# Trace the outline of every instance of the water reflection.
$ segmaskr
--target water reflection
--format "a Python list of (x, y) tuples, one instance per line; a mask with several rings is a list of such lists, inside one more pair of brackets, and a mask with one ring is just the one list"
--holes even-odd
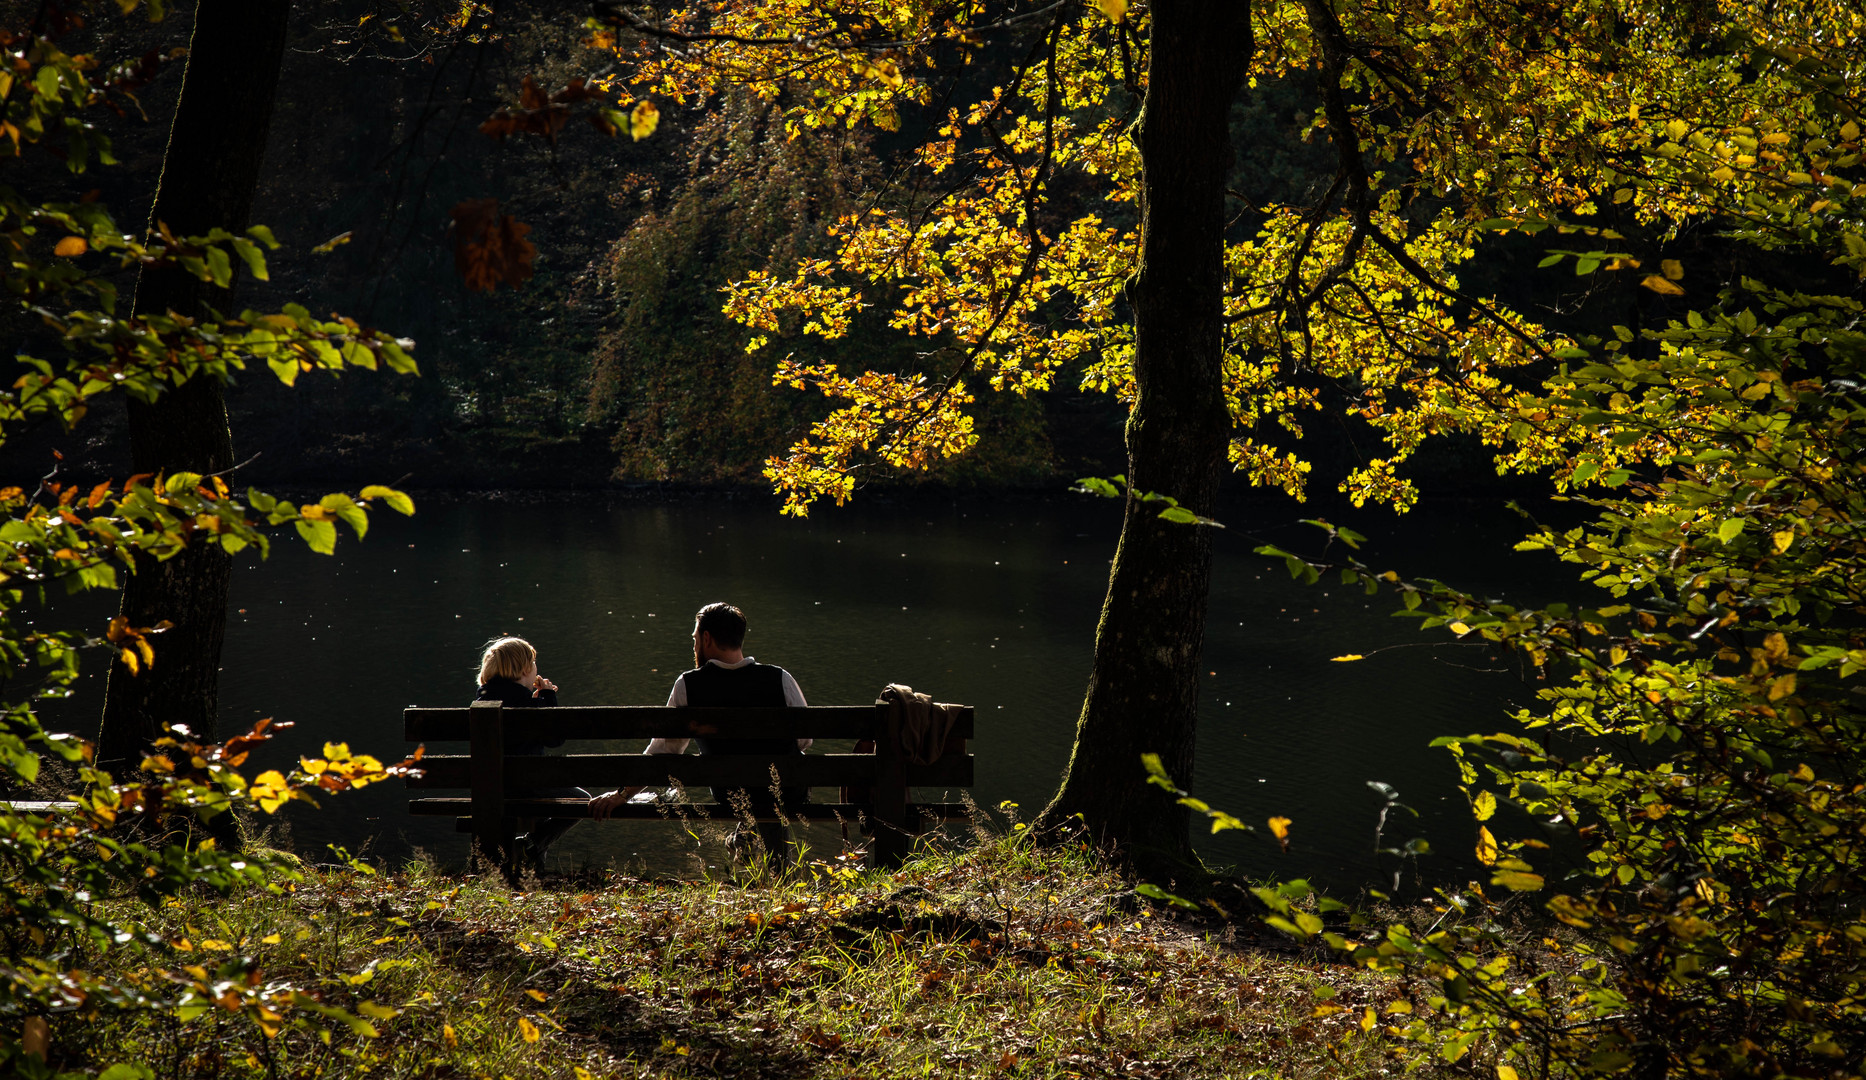
[[(792, 670), (813, 704), (867, 703), (890, 681), (977, 706), (978, 802), (1014, 801), (1033, 811), (1053, 790), (1070, 747), (1119, 515), (1116, 503), (1074, 498), (1033, 502), (869, 502), (800, 522), (779, 518), (764, 499), (642, 504), (566, 495), (539, 501), (425, 499), (414, 520), (380, 514), (366, 543), (344, 543), (333, 559), (281, 542), (271, 561), (237, 570), (222, 687), (222, 731), (266, 714), (298, 724), (254, 763), (266, 768), (335, 740), (384, 757), (400, 754), (400, 710), (406, 705), (466, 704), (473, 694), (478, 646), (499, 632), (530, 638), (565, 704), (658, 704), (690, 659), (691, 613), (704, 602), (729, 598), (749, 613), (748, 653)], [(1470, 832), (1449, 759), (1425, 745), (1436, 734), (1500, 729), (1527, 690), (1478, 648), (1420, 647), (1413, 621), (1390, 618), (1393, 602), (1339, 586), (1302, 586), (1250, 549), (1264, 540), (1313, 548), (1303, 508), (1251, 499), (1225, 507), (1209, 621), (1195, 791), (1251, 822), (1279, 813), (1293, 819), (1294, 853), (1276, 856), (1266, 840), (1229, 834), (1200, 841), (1208, 858), (1255, 874), (1302, 875), (1346, 885), (1370, 878), (1376, 798), (1365, 781), (1390, 781), (1423, 817), (1395, 823), (1400, 836), (1423, 831), (1441, 852), (1427, 867), (1463, 873)], [(1430, 504), (1399, 523), (1374, 513), (1356, 515), (1380, 566), (1444, 577), (1487, 593), (1541, 601), (1559, 575), (1507, 549), (1522, 527), (1502, 509)], [(418, 848), (455, 864), (467, 845), (446, 820), (409, 818), (400, 785), (383, 785), (289, 816), (295, 844), (308, 854), (332, 843), (396, 858)], [(694, 844), (677, 825), (579, 825), (552, 852), (559, 863), (635, 864), (653, 873), (692, 870)], [(1332, 663), (1331, 656), (1405, 644), (1357, 663)], [(811, 834), (833, 848), (833, 829)]]

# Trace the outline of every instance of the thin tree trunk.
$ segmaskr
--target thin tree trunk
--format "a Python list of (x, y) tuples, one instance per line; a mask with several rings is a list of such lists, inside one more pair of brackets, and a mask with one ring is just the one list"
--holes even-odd
[[(1246, 4), (1240, 0), (1154, 0), (1148, 89), (1137, 135), (1143, 168), (1143, 213), (1140, 269), (1128, 287), (1136, 324), (1136, 401), (1127, 425), (1130, 489), (1169, 495), (1194, 512), (1211, 514), (1225, 464), (1230, 422), (1222, 389), (1224, 182), (1233, 157), (1228, 134), (1230, 108), (1254, 49)], [(1155, 752), (1181, 786), (1191, 785), (1200, 661), (1211, 561), (1209, 528), (1161, 522), (1158, 507), (1129, 497), (1097, 634), (1094, 662), (1074, 748), (1061, 788), (1042, 816), (1045, 825), (1061, 826), (1078, 814), (1095, 842), (1110, 847), (1135, 872), (1161, 882), (1196, 871), (1185, 812), (1165, 791), (1147, 784), (1140, 755)]]
[[(176, 236), (203, 234), (216, 227), (242, 232), (250, 220), (286, 38), (291, 0), (199, 0), (178, 104), (151, 218), (151, 229), (164, 222)], [(156, 663), (135, 675), (118, 661), (110, 668), (97, 757), (108, 768), (133, 765), (164, 724), (184, 724), (199, 737), (213, 734), (231, 562), (219, 545), (203, 540), (165, 562), (144, 562), (126, 579), (120, 612), (136, 627), (151, 626), (166, 618), (175, 626), (155, 639)], [(135, 472), (218, 472), (233, 466), (232, 441), (220, 382), (202, 375), (166, 392), (153, 404), (129, 401), (128, 426)], [(218, 289), (175, 267), (146, 270), (138, 280), (133, 309), (139, 315), (172, 311), (191, 317), (206, 316), (208, 307), (229, 311), (231, 291)]]

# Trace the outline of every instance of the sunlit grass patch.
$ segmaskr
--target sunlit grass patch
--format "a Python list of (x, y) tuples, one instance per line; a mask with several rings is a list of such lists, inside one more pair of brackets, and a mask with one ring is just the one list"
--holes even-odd
[[(195, 908), (176, 903), (141, 915), (149, 931), (189, 943), (210, 967), (217, 952), (255, 956), (262, 979), (289, 985), (368, 1024), (285, 1022), (270, 1037), (247, 1017), (212, 1008), (187, 1018), (107, 1012), (55, 1020), (54, 1062), (142, 1060), (159, 1076), (508, 1076), (1055, 1077), (1350, 1076), (1380, 1071), (1380, 1045), (1359, 1033), (1362, 1003), (1391, 992), (1364, 974), (1227, 949), (1202, 931), (1134, 906), (1124, 884), (1080, 850), (1039, 850), (1015, 836), (925, 855), (894, 874), (863, 869), (852, 858), (818, 860), (775, 880), (678, 882), (590, 876), (579, 885), (514, 892), (493, 878), (451, 879), (417, 863), (392, 876), (348, 870), (310, 872), (298, 889)], [(92, 958), (93, 963), (129, 962), (129, 952)]]

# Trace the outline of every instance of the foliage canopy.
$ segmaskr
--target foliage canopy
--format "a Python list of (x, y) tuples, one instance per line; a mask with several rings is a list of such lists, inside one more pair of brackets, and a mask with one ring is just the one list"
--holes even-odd
[[(229, 853), (203, 827), (240, 809), (270, 813), (288, 801), (358, 787), (408, 770), (332, 744), (286, 773), (272, 769), (249, 781), (238, 768), (279, 726), (266, 721), (224, 744), (208, 744), (178, 726), (150, 747), (137, 776), (114, 776), (95, 767), (92, 743), (44, 730), (33, 702), (68, 695), (84, 652), (117, 657), (133, 676), (161, 662), (161, 625), (136, 627), (120, 616), (93, 633), (59, 628), (59, 593), (115, 588), (119, 577), (202, 545), (265, 554), (273, 532), (288, 524), (315, 551), (333, 551), (339, 522), (362, 537), (373, 503), (412, 514), (408, 496), (381, 485), (296, 503), (253, 490), (238, 494), (223, 476), (180, 472), (80, 485), (60, 481), (56, 465), (35, 490), (0, 488), (0, 649), (7, 693), (0, 710), (0, 868), (0, 918), (7, 944), (0, 968), (0, 1061), (10, 1073), (46, 1072), (21, 1022), (53, 1011), (160, 1010), (186, 1022), (215, 1010), (243, 1014), (270, 1034), (287, 1023), (368, 1025), (368, 1020), (326, 1007), (296, 986), (263, 984), (251, 957), (229, 945), (205, 963), (190, 941), (165, 939), (98, 905), (106, 896), (131, 895), (154, 904), (191, 890), (288, 889), (297, 871), (280, 855)], [(296, 303), (275, 312), (122, 314), (116, 282), (123, 274), (170, 267), (224, 289), (240, 272), (266, 280), (266, 252), (279, 246), (265, 227), (178, 237), (161, 221), (144, 238), (122, 230), (95, 195), (49, 200), (0, 183), (0, 281), (20, 315), (37, 321), (56, 350), (51, 356), (15, 355), (21, 375), (0, 393), (0, 443), (39, 422), (79, 423), (100, 395), (117, 392), (147, 403), (192, 379), (222, 380), (261, 363), (288, 386), (307, 371), (415, 370), (409, 343), (341, 316), (319, 319)], [(83, 24), (83, 13), (41, 5), (31, 26), (4, 28), (11, 67), (0, 75), (0, 131), (11, 144), (9, 180), (19, 178), (24, 157), (60, 160), (70, 178), (113, 162), (109, 141), (87, 118), (153, 76), (154, 59), (114, 65), (60, 49), (60, 38)], [(127, 949), (147, 959), (100, 976), (81, 963), (88, 951)], [(64, 799), (14, 805), (36, 786)], [(126, 15), (140, 5), (117, 0)]]

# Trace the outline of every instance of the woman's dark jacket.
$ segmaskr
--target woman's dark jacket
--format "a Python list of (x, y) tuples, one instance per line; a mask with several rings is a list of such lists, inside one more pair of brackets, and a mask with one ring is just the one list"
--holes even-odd
[[(539, 690), (535, 696), (515, 679), (497, 676), (478, 688), (477, 701), (497, 700), (505, 708), (551, 707), (557, 704), (556, 690)], [(564, 740), (560, 738), (544, 742), (517, 738), (516, 732), (508, 731), (505, 738), (505, 746), (507, 755), (542, 755), (545, 748), (561, 746)]]

